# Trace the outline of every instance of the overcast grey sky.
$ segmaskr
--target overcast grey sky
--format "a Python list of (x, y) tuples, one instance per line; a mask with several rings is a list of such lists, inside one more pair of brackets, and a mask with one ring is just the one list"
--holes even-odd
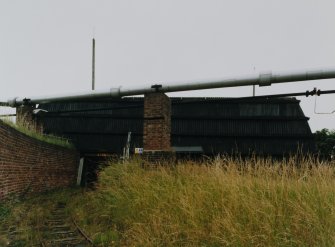
[[(158, 83), (231, 77), (271, 70), (275, 72), (328, 67), (335, 67), (335, 0), (164, 0), (112, 0), (106, 1), (70, 0), (21, 0), (0, 0), (0, 101), (16, 96), (43, 95), (74, 92), (80, 90), (91, 90), (91, 39), (94, 33), (96, 40), (96, 88), (101, 89), (120, 86), (127, 87)], [(315, 87), (325, 90), (335, 88), (335, 80), (292, 83), (256, 89), (257, 94), (296, 92), (311, 90)], [(301, 97), (301, 104), (306, 116), (311, 118), (309, 122), (313, 131), (323, 128), (335, 128), (335, 115), (314, 115), (314, 98)], [(252, 91), (251, 87), (174, 93), (169, 96), (208, 96), (233, 97), (251, 95)], [(335, 109), (334, 95), (318, 97), (317, 111), (329, 112)]]

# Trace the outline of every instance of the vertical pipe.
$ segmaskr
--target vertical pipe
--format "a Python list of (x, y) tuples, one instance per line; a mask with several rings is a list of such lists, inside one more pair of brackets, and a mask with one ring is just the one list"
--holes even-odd
[(95, 90), (95, 40), (93, 37), (92, 42), (92, 90)]
[(80, 160), (78, 169), (77, 182), (77, 186), (80, 186), (81, 185), (82, 177), (83, 168), (84, 162), (84, 157), (81, 157)]

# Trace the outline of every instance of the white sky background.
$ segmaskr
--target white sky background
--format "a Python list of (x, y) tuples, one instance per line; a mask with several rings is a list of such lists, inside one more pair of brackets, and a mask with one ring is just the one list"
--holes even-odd
[[(91, 41), (94, 29), (96, 44), (96, 89), (102, 89), (121, 86), (128, 87), (176, 81), (205, 80), (252, 74), (270, 70), (274, 72), (329, 67), (335, 68), (335, 0), (164, 0), (119, 0), (99, 1), (77, 0), (44, 0), (34, 1), (0, 0), (0, 102), (16, 96), (26, 97), (90, 90), (91, 86)], [(316, 87), (322, 90), (335, 89), (335, 80), (290, 83), (260, 88), (256, 87), (256, 94), (268, 94), (307, 91)], [(313, 131), (323, 128), (335, 129), (335, 115), (314, 115), (314, 97), (301, 97), (301, 104), (306, 116), (311, 118), (309, 122)], [(235, 88), (173, 93), (167, 95), (174, 96), (211, 96), (228, 97), (251, 96), (253, 87)], [(335, 95), (318, 97), (318, 111), (329, 112), (335, 109)]]

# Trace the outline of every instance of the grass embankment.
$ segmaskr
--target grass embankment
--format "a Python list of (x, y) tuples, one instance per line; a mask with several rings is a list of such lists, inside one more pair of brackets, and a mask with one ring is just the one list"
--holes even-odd
[[(52, 212), (57, 202), (65, 202), (70, 201), (72, 196), (79, 196), (81, 190), (77, 189), (66, 189), (47, 193), (43, 193), (39, 195), (23, 200), (22, 199), (14, 198), (8, 201), (0, 203), (0, 246), (7, 246), (8, 242), (12, 244), (10, 246), (24, 247), (27, 246), (41, 246), (41, 241), (50, 236), (45, 231), (47, 227), (46, 223)], [(71, 215), (69, 211), (66, 212), (68, 216), (65, 220), (65, 222), (71, 222)], [(15, 241), (11, 242), (13, 235)]]
[(74, 148), (73, 144), (67, 139), (53, 135), (46, 135), (41, 133), (37, 131), (33, 128), (25, 124), (18, 125), (11, 121), (6, 119), (0, 119), (0, 121), (1, 121), (6, 124), (24, 134), (35, 139), (51, 144), (67, 148), (72, 149)]
[[(100, 173), (100, 180), (95, 191), (79, 193), (75, 196), (63, 193), (63, 200), (68, 200), (68, 211), (95, 242), (99, 246), (263, 246), (335, 246), (335, 168), (328, 164), (316, 164), (311, 160), (297, 162), (295, 158), (285, 162), (252, 159), (247, 161), (237, 160), (215, 159), (217, 160), (200, 165), (189, 162), (173, 167), (161, 167), (157, 169), (141, 169), (137, 163), (121, 164), (111, 164)], [(44, 207), (42, 203), (36, 207)]]

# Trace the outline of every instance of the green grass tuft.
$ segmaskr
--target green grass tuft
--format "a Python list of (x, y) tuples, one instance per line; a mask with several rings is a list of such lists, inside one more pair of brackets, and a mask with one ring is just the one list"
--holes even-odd
[(1, 121), (6, 124), (20, 132), (28, 136), (41, 141), (44, 142), (55, 145), (63, 147), (70, 149), (74, 149), (74, 145), (67, 139), (53, 135), (47, 135), (40, 133), (33, 129), (28, 126), (22, 125), (18, 125), (9, 120), (3, 119)]
[(5, 219), (9, 216), (10, 212), (10, 208), (8, 206), (0, 204), (0, 221)]

